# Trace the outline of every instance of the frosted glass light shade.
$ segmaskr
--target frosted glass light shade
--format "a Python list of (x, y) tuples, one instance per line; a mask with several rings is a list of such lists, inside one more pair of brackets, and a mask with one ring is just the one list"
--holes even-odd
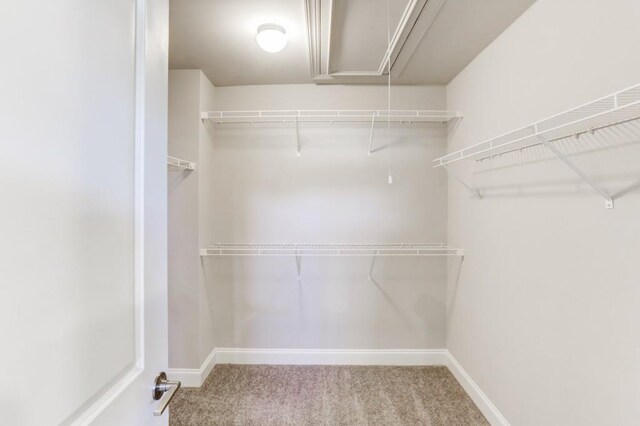
[(286, 30), (281, 26), (274, 24), (263, 24), (258, 27), (256, 40), (258, 45), (264, 50), (271, 53), (279, 52), (287, 46), (287, 39)]

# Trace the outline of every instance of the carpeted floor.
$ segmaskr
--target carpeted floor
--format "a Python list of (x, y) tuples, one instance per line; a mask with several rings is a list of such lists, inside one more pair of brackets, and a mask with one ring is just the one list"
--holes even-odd
[(217, 365), (201, 388), (181, 388), (170, 406), (170, 426), (199, 425), (449, 425), (489, 425), (486, 420), (446, 367), (324, 366), (221, 365)]

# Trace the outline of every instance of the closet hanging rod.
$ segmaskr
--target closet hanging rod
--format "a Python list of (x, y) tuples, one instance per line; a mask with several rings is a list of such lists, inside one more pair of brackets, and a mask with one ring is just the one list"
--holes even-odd
[(462, 118), (461, 114), (455, 111), (433, 110), (317, 110), (264, 110), (262, 111), (210, 111), (201, 113), (201, 118), (216, 124), (258, 124), (301, 123), (305, 122), (320, 123), (330, 123), (335, 122), (354, 123), (365, 122), (369, 123), (374, 119), (380, 122), (385, 122), (389, 121), (402, 123), (421, 122), (445, 123), (451, 120)]
[(167, 159), (167, 164), (174, 167), (185, 170), (189, 170), (190, 171), (195, 170), (195, 163), (175, 157), (168, 156)]
[(633, 120), (640, 119), (640, 83), (630, 87), (528, 125), (448, 154), (433, 161), (433, 167), (440, 167), (463, 160), (487, 158), (506, 153), (539, 145), (541, 137), (548, 141), (555, 141), (571, 137), (575, 137), (601, 129), (619, 125)]
[(450, 247), (443, 243), (425, 244), (415, 244), (411, 243), (401, 244), (296, 244), (292, 243), (276, 244), (249, 243), (243, 244), (230, 244), (220, 243), (201, 249), (201, 256), (326, 256), (464, 256), (464, 251), (457, 248)]

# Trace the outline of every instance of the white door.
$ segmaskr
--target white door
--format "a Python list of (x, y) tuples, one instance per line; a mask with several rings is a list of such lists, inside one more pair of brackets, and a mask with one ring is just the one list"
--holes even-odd
[(159, 404), (151, 398), (153, 378), (167, 366), (166, 259), (166, 208), (167, 0), (7, 0), (0, 2), (0, 381), (0, 425), (104, 424), (109, 425), (166, 425), (167, 415), (155, 417), (152, 412)]

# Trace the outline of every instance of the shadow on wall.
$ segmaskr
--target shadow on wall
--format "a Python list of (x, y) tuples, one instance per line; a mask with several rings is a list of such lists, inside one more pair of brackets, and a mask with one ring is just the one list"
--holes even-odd
[(216, 347), (296, 348), (321, 348), (332, 349), (351, 348), (374, 349), (443, 348), (446, 307), (446, 258), (378, 258), (372, 278), (367, 277), (371, 258), (359, 257), (302, 258), (301, 279), (298, 281), (295, 257), (229, 258), (203, 258), (208, 292), (216, 323)]
[(461, 278), (463, 265), (464, 261), (464, 257), (456, 257), (454, 258), (449, 258), (447, 264), (447, 290), (448, 288), (447, 297), (447, 324), (449, 323), (455, 308), (456, 298)]
[(191, 170), (181, 169), (170, 169), (170, 173), (168, 175), (168, 191), (170, 192), (178, 186), (183, 181), (189, 177), (189, 176), (195, 172)]

